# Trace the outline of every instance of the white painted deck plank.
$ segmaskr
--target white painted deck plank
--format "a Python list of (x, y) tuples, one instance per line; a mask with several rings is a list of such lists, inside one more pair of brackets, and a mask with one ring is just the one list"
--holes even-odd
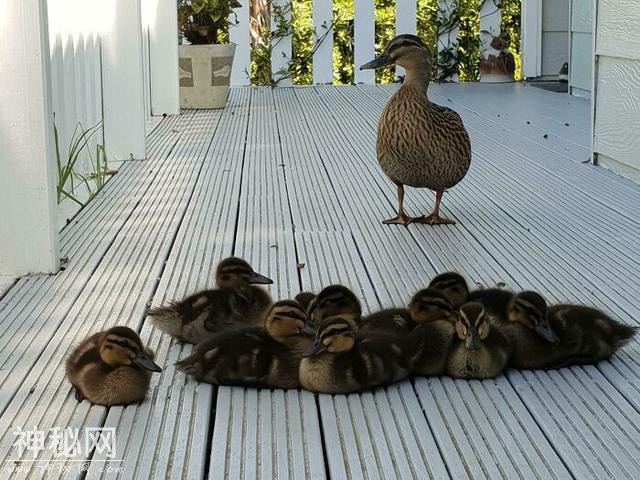
[[(84, 209), (75, 218), (61, 233), (61, 254), (69, 258), (69, 263), (65, 271), (54, 277), (46, 276), (34, 276), (21, 278), (16, 285), (0, 302), (0, 413), (4, 410), (41, 352), (55, 332), (56, 328), (63, 320), (102, 260), (103, 255), (113, 246), (113, 240), (117, 236), (143, 196), (150, 188), (157, 175), (157, 171), (148, 170), (142, 162), (132, 162), (123, 167), (121, 181), (108, 182), (100, 194)], [(180, 135), (171, 132), (171, 122), (166, 122), (165, 138), (155, 146), (150, 156), (151, 160), (164, 159)], [(178, 125), (186, 125), (192, 119), (188, 116), (178, 120)]]
[[(412, 390), (407, 391), (404, 385), (411, 385), (406, 383), (381, 389), (362, 395), (320, 395), (320, 407), (329, 471), (333, 478), (419, 478), (421, 473), (427, 470), (434, 472), (436, 477), (446, 478), (444, 465), (423, 415), (411, 415), (404, 406), (408, 403), (419, 409), (417, 399)], [(359, 257), (356, 245), (349, 232), (303, 232), (298, 242), (301, 256), (309, 266), (302, 271), (303, 288), (313, 290), (329, 283), (339, 283), (349, 286), (363, 301), (364, 310), (370, 311), (380, 306), (373, 286), (368, 279), (364, 264)], [(423, 458), (422, 451), (428, 452), (430, 456)], [(403, 389), (402, 398), (398, 392)]]
[[(236, 387), (218, 389), (218, 403), (236, 405), (239, 397), (243, 400), (244, 409), (232, 408), (229, 416), (216, 417), (212, 451), (226, 451), (225, 463), (218, 454), (211, 459), (208, 478), (301, 478), (306, 477), (321, 478), (325, 476), (318, 416), (313, 395), (308, 392), (289, 391), (285, 394), (282, 390), (260, 390), (257, 396), (255, 390)], [(285, 162), (279, 139), (279, 130), (284, 123), (276, 111), (272, 89), (262, 88), (252, 90), (251, 111), (247, 132), (247, 141), (244, 159), (234, 254), (247, 259), (256, 270), (272, 278), (275, 283), (268, 287), (273, 298), (291, 298), (300, 291), (295, 240), (285, 181)], [(219, 429), (229, 435), (217, 435)], [(237, 425), (244, 425), (244, 431), (238, 430)]]
[[(46, 429), (58, 422), (101, 426), (106, 409), (99, 407), (88, 408), (88, 402), (77, 403), (64, 376), (63, 362), (70, 348), (92, 332), (114, 324), (127, 324), (136, 329), (140, 324), (142, 315), (172, 243), (173, 235), (185, 208), (202, 160), (193, 149), (194, 142), (184, 142), (173, 150), (172, 155), (158, 163), (158, 176), (126, 222), (63, 322), (58, 325), (50, 341), (42, 351), (2, 416), (3, 434), (0, 444), (0, 453), (3, 459), (8, 457), (13, 439), (9, 425), (29, 420), (30, 424)], [(208, 125), (216, 119), (202, 115), (189, 126), (202, 137), (201, 148), (205, 148)]]
[[(553, 411), (554, 419), (561, 425), (560, 438), (553, 436), (565, 458), (572, 457), (574, 447), (570, 445), (575, 431), (572, 421), (578, 422), (581, 428), (590, 428), (596, 430), (605, 438), (626, 438), (630, 435), (635, 435), (637, 421), (634, 417), (636, 412), (634, 408), (623, 399), (617, 399), (620, 403), (607, 402), (604, 394), (584, 389), (585, 398), (580, 400), (580, 408), (592, 408), (599, 418), (605, 419), (603, 423), (596, 426), (589, 423), (581, 424), (579, 418), (566, 418)], [(570, 286), (564, 289), (565, 295), (553, 290), (558, 278), (566, 278), (566, 272), (562, 269), (547, 274), (540, 272), (536, 275), (522, 275), (522, 264), (519, 268), (507, 268), (518, 277), (518, 286), (525, 286), (534, 279), (538, 280), (542, 279), (542, 283), (537, 285), (552, 299), (572, 294), (580, 300), (589, 301), (588, 297), (582, 294), (579, 287)], [(584, 444), (584, 448), (592, 451), (591, 460), (596, 459), (583, 474), (587, 476), (593, 474), (597, 476), (601, 473), (600, 462), (604, 462), (608, 465), (609, 471), (626, 468), (635, 473), (636, 467), (633, 462), (625, 461), (616, 458), (615, 452), (602, 449), (599, 441), (592, 437), (592, 442)], [(499, 209), (492, 209), (489, 214), (477, 212), (469, 213), (461, 211), (457, 217), (465, 228), (473, 230), (480, 225), (490, 225), (495, 224), (505, 226), (513, 223), (514, 212), (502, 218)], [(482, 244), (488, 248), (492, 257), (498, 260), (501, 265), (508, 267), (513, 261), (504, 258), (504, 252), (509, 251), (517, 257), (518, 253), (505, 244), (497, 253), (493, 248), (497, 239), (504, 235), (492, 229), (481, 232), (474, 232), (474, 236), (479, 239)], [(450, 202), (452, 197), (461, 205), (465, 203), (467, 198), (481, 198), (483, 190), (477, 190), (473, 192), (464, 192), (464, 187), (472, 184), (473, 170), (469, 175), (468, 179), (457, 188), (452, 190), (446, 198)], [(540, 259), (533, 262), (525, 257), (524, 262), (530, 269), (529, 264), (545, 265), (555, 271), (558, 262), (562, 265), (565, 261), (561, 258), (554, 258), (553, 261)], [(611, 415), (611, 410), (619, 408), (623, 412), (625, 424), (633, 425), (632, 432), (627, 432), (625, 427), (620, 427), (617, 420)], [(539, 415), (539, 406), (527, 398), (523, 398), (529, 409), (533, 408), (533, 416)], [(518, 240), (509, 245), (526, 245), (530, 241), (524, 236), (518, 235)], [(544, 389), (548, 387), (547, 383), (541, 379), (537, 379), (536, 372), (536, 389)], [(570, 390), (576, 388), (565, 383), (560, 387), (561, 391)], [(504, 162), (503, 158), (497, 155), (494, 148), (492, 160)], [(509, 190), (510, 182), (502, 182), (502, 191)], [(568, 461), (572, 468), (581, 469), (582, 465), (578, 463), (573, 464)], [(611, 306), (611, 300), (603, 299), (601, 304)], [(521, 251), (526, 251), (531, 259), (531, 250), (525, 247)], [(622, 455), (629, 455), (633, 458), (634, 452), (627, 451)], [(562, 245), (554, 244), (554, 250), (562, 249)], [(609, 437), (607, 431), (613, 429), (613, 437)], [(523, 196), (523, 189), (518, 189), (518, 195)], [(515, 235), (512, 227), (509, 231), (510, 236)], [(567, 264), (567, 270), (571, 270), (573, 266)], [(474, 145), (474, 153), (477, 149), (477, 141)], [(499, 178), (500, 171), (493, 174)], [(562, 228), (556, 225), (556, 236), (558, 230)], [(568, 236), (566, 243), (571, 245)], [(532, 245), (534, 250), (540, 247)], [(415, 196), (424, 197), (420, 193)], [(561, 243), (565, 245), (564, 238)], [(363, 105), (361, 100), (358, 105)]]
[[(223, 387), (217, 390), (187, 379), (170, 365), (191, 349), (175, 344), (143, 321), (146, 302), (157, 304), (211, 284), (216, 261), (232, 252), (248, 257), (260, 272), (274, 277), (273, 296), (287, 298), (301, 289), (317, 290), (330, 282), (341, 281), (355, 289), (367, 311), (386, 305), (402, 304), (437, 271), (456, 268), (483, 285), (504, 281), (514, 288), (536, 287), (552, 300), (571, 299), (597, 304), (630, 323), (638, 318), (637, 285), (640, 188), (600, 169), (574, 163), (520, 129), (517, 135), (491, 114), (505, 109), (514, 121), (524, 119), (503, 97), (485, 108), (461, 86), (435, 88), (434, 99), (446, 95), (465, 120), (472, 136), (474, 163), (466, 181), (445, 195), (444, 210), (460, 222), (454, 227), (431, 228), (415, 224), (407, 229), (379, 225), (395, 209), (395, 192), (374, 161), (376, 116), (394, 87), (357, 87), (233, 89), (228, 109), (166, 118), (148, 138), (148, 162), (127, 162), (99, 196), (63, 230), (63, 252), (71, 259), (62, 276), (22, 278), (0, 302), (0, 383), (5, 409), (0, 421), (0, 457), (7, 459), (14, 425), (116, 426), (125, 452), (124, 472), (101, 474), (97, 461), (88, 471), (89, 478), (300, 478), (357, 478), (640, 478), (640, 344), (635, 342), (606, 363), (554, 372), (510, 371), (493, 381), (456, 381), (446, 378), (422, 378), (358, 395), (339, 396)], [(139, 327), (166, 371), (154, 376), (149, 397), (142, 405), (108, 409), (75, 402), (59, 366), (69, 345), (89, 332), (117, 322)], [(543, 91), (528, 88), (513, 102), (537, 103), (532, 119), (563, 139), (560, 119), (579, 117), (579, 108), (549, 106)], [(431, 208), (432, 194), (411, 189), (406, 206), (414, 213)], [(608, 250), (592, 248), (607, 242)], [(42, 476), (33, 468), (29, 477)]]
[[(516, 231), (541, 237), (545, 244), (554, 245), (554, 250), (563, 251), (562, 259), (557, 253), (552, 253), (554, 260), (565, 265), (569, 271), (574, 270), (576, 265), (589, 266), (591, 271), (589, 282), (585, 282), (583, 270), (576, 277), (577, 284), (594, 291), (604, 305), (613, 302), (624, 305), (632, 316), (638, 311), (632, 300), (639, 292), (634, 273), (640, 266), (640, 258), (634, 245), (638, 243), (637, 236), (639, 227), (603, 207), (595, 205), (586, 206), (576, 193), (565, 194), (566, 186), (543, 177), (534, 169), (523, 166), (521, 155), (496, 145), (489, 137), (479, 135), (472, 121), (467, 125), (471, 133), (475, 152), (479, 154), (483, 163), (479, 166), (474, 162), (468, 177), (460, 188), (468, 186), (474, 191), (459, 194), (456, 188), (449, 195), (456, 195), (460, 205), (465, 205), (465, 198), (478, 198), (492, 192), (501, 192), (489, 196), (492, 205), (488, 214), (483, 211), (473, 214), (485, 216), (488, 223), (492, 221), (490, 217), (497, 209), (506, 212), (504, 222), (509, 223), (515, 220)], [(618, 238), (606, 256), (585, 248), (585, 244), (606, 242), (611, 238)], [(590, 303), (589, 298), (567, 294), (563, 299), (578, 299)], [(422, 191), (407, 199), (410, 205), (417, 195), (423, 197)], [(625, 313), (619, 310), (614, 312), (627, 321)], [(595, 214), (604, 220), (596, 224), (593, 220)], [(540, 188), (545, 189), (545, 196), (538, 193)], [(529, 194), (526, 198), (520, 193), (529, 190)], [(469, 183), (469, 178), (477, 178), (477, 182)], [(637, 194), (628, 199), (635, 202)], [(545, 285), (535, 285), (544, 290)], [(473, 115), (464, 119), (473, 120)], [(523, 181), (523, 169), (526, 174)], [(634, 218), (639, 221), (637, 213)], [(561, 236), (558, 231), (566, 233)], [(609, 267), (603, 270), (602, 265)]]
[[(214, 282), (215, 267), (221, 258), (230, 255), (232, 251), (244, 145), (249, 114), (249, 91), (233, 91), (227, 110), (214, 116), (225, 129), (210, 128), (208, 149), (201, 152), (204, 163), (182, 223), (176, 235), (175, 246), (168, 258), (153, 301), (154, 305), (178, 298), (210, 285)], [(135, 444), (128, 452), (127, 466), (143, 477), (156, 476), (169, 478), (202, 477), (209, 457), (208, 442), (213, 401), (213, 389), (210, 385), (198, 383), (175, 371), (172, 363), (189, 354), (190, 347), (177, 344), (145, 322), (142, 332), (143, 338), (161, 338), (162, 349), (157, 352), (157, 361), (166, 368), (160, 376), (154, 376), (153, 389), (157, 391), (152, 400), (134, 409), (135, 415), (130, 422), (120, 422), (122, 435), (138, 437)], [(96, 468), (89, 472), (91, 476), (99, 476)], [(137, 464), (132, 458), (144, 458)], [(135, 472), (127, 469), (125, 476)]]
[[(339, 131), (343, 133), (343, 149), (353, 150), (357, 157), (356, 161), (360, 172), (368, 168), (362, 163), (370, 162), (375, 158), (373, 148), (375, 137), (366, 138), (367, 133), (362, 127), (363, 118), (354, 120), (344, 116), (348, 114), (339, 96), (340, 87), (318, 90), (320, 97), (313, 111), (313, 103), (303, 105), (310, 115), (314, 114), (319, 115), (322, 108), (327, 108), (335, 114), (342, 121), (336, 121), (332, 128), (328, 122), (327, 138), (337, 137)], [(401, 279), (405, 292), (402, 298), (392, 299), (388, 299), (382, 303), (388, 304), (406, 301), (407, 291), (411, 291), (427, 282), (427, 278), (432, 274), (425, 259), (408, 262), (406, 256), (396, 254), (391, 262), (392, 266), (384, 275), (374, 281), (378, 295), (384, 297), (386, 289), (390, 283), (389, 279)], [(362, 249), (370, 248), (372, 244), (377, 246), (383, 243), (387, 232), (397, 231), (401, 236), (404, 229), (391, 229), (379, 225), (379, 231), (376, 231), (375, 240), (369, 239), (366, 230), (374, 229), (369, 224), (378, 224), (384, 212), (376, 218), (367, 214), (369, 210), (365, 210), (362, 216), (354, 217), (353, 223), (357, 225), (357, 229), (364, 229), (353, 236), (362, 235), (362, 242), (358, 241), (358, 247)], [(483, 472), (494, 472), (499, 470), (500, 463), (509, 458), (507, 451), (502, 445), (491, 445), (490, 450), (494, 452), (490, 455), (477, 455), (478, 469), (472, 469), (470, 475), (479, 475), (476, 471)], [(552, 461), (550, 470), (543, 466), (549, 463), (545, 458), (527, 451), (521, 453), (530, 457), (532, 463), (537, 463), (540, 469), (547, 470), (552, 475), (561, 476), (567, 476), (566, 470), (556, 456)], [(346, 197), (359, 198), (376, 189), (369, 185), (360, 186), (364, 181), (365, 175), (359, 174), (358, 183), (352, 181), (349, 186), (352, 193)], [(392, 244), (395, 250), (399, 250), (403, 253), (413, 254), (421, 249), (419, 245), (427, 243), (413, 241), (407, 242), (406, 234), (404, 239)], [(442, 420), (445, 424), (449, 421), (461, 422), (458, 418), (453, 419), (447, 413), (449, 408), (447, 404), (439, 406), (435, 411), (428, 410), (427, 419), (431, 422), (435, 415), (443, 415), (446, 420)], [(454, 444), (459, 441), (465, 442), (466, 434), (469, 428), (477, 428), (469, 418), (464, 427), (460, 426), (457, 436), (454, 432), (446, 435), (452, 435), (451, 440)], [(373, 264), (378, 264), (385, 261), (385, 253), (371, 255), (370, 259)], [(542, 435), (529, 416), (530, 428), (534, 428), (534, 436), (540, 439)], [(487, 274), (480, 270), (481, 279), (485, 281), (500, 277), (494, 273), (490, 273), (491, 277), (487, 278)], [(456, 451), (458, 455), (465, 455), (464, 462), (469, 462), (467, 449), (461, 448)], [(518, 408), (522, 408), (521, 400), (513, 393), (511, 397), (512, 401), (518, 404)], [(387, 202), (393, 207), (393, 191), (390, 189)], [(461, 271), (478, 270), (478, 266), (472, 264)], [(439, 443), (442, 452), (446, 451), (446, 442), (441, 439)], [(359, 110), (362, 105), (355, 102), (351, 108), (355, 111)], [(340, 160), (340, 168), (347, 168), (348, 161)], [(461, 264), (460, 259), (453, 259), (457, 268)], [(388, 274), (394, 267), (400, 271), (394, 274)], [(456, 460), (451, 460), (451, 468), (455, 468)], [(321, 118), (313, 118), (313, 122), (322, 122)], [(306, 92), (295, 91), (302, 97)], [(378, 201), (377, 205), (383, 205), (385, 201)], [(331, 144), (329, 142), (320, 140), (319, 143)], [(350, 178), (347, 174), (338, 178)], [(367, 161), (367, 150), (371, 152)], [(451, 265), (451, 258), (445, 261)], [(377, 183), (382, 180), (378, 179), (371, 183)], [(338, 161), (335, 157), (329, 161)], [(377, 176), (383, 176), (379, 171)], [(372, 266), (367, 262), (367, 268)], [(372, 207), (377, 204), (369, 203)], [(344, 155), (336, 157), (342, 159)], [(442, 382), (438, 378), (435, 382)], [(458, 460), (458, 465), (463, 462)], [(354, 205), (360, 205), (354, 201)], [(411, 227), (410, 232), (415, 231)], [(551, 450), (547, 446), (547, 452)], [(461, 439), (460, 434), (465, 437)], [(504, 428), (508, 428), (507, 423)], [(437, 428), (432, 429), (437, 432)]]

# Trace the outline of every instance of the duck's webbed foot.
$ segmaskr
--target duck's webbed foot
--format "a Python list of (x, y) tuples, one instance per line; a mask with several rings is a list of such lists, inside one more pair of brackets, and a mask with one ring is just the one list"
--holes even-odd
[(382, 223), (387, 225), (392, 224), (399, 224), (407, 226), (408, 225), (414, 221), (415, 219), (412, 217), (407, 216), (404, 212), (400, 213), (394, 217), (383, 221)]
[(404, 186), (401, 184), (397, 184), (398, 210), (396, 217), (391, 218), (383, 221), (382, 223), (387, 225), (392, 224), (399, 224), (407, 226), (415, 219), (406, 215), (403, 208), (404, 190)]
[(432, 212), (428, 215), (416, 218), (412, 222), (418, 223), (434, 225), (443, 224), (453, 224), (457, 223), (453, 220), (443, 217), (439, 215), (439, 209), (441, 201), (444, 192), (445, 191), (441, 190), (436, 191), (436, 196), (434, 208)]
[(417, 223), (433, 225), (446, 224), (455, 224), (457, 223), (453, 220), (443, 217), (436, 213), (432, 213), (426, 216), (419, 217), (412, 219), (411, 223)]

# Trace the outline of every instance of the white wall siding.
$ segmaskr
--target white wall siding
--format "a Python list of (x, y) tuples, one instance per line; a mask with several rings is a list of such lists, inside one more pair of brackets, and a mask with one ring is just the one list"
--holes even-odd
[(55, 164), (53, 138), (53, 109), (51, 99), (51, 80), (46, 0), (3, 0), (0, 4), (0, 91), (0, 189), (2, 193), (2, 207), (0, 211), (0, 275), (19, 275), (31, 272), (56, 272), (59, 265), (58, 239), (55, 224)]
[(597, 162), (617, 171), (621, 174), (640, 181), (640, 106), (640, 7), (636, 0), (599, 0), (597, 7), (596, 30), (596, 86), (595, 97), (593, 101), (594, 113), (593, 150)]

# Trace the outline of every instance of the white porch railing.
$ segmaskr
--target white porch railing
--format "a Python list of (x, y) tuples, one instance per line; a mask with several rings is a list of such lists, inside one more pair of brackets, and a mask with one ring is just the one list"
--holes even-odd
[[(150, 116), (179, 112), (177, 54), (177, 13), (175, 0), (3, 0), (0, 4), (0, 189), (3, 193), (3, 207), (0, 211), (0, 275), (19, 275), (30, 272), (55, 272), (59, 266), (56, 188), (57, 183), (56, 154), (53, 131), (56, 125), (61, 159), (64, 163), (77, 124), (86, 130), (98, 124), (102, 128), (90, 139), (88, 147), (94, 152), (97, 144), (103, 144), (110, 162), (145, 158), (145, 123)], [(84, 173), (91, 170), (86, 153), (75, 166)]]
[[(373, 58), (375, 54), (375, 7), (374, 0), (354, 0), (354, 83), (375, 83), (375, 74), (372, 70), (360, 71), (357, 67)], [(332, 32), (325, 36), (333, 21), (333, 0), (312, 0), (312, 15), (314, 31), (314, 44), (319, 38), (324, 37), (313, 55), (313, 84), (333, 83), (333, 39)], [(237, 44), (231, 81), (232, 85), (247, 85), (251, 82), (247, 72), (251, 71), (250, 64), (251, 45), (250, 40), (250, 11), (248, 7), (250, 0), (246, 0), (241, 7), (234, 10), (238, 24), (230, 28), (230, 40)], [(416, 34), (417, 28), (416, 22), (417, 0), (396, 0), (396, 34)], [(498, 0), (480, 0), (481, 12), (480, 29), (490, 31), (495, 35), (500, 34), (501, 12)], [(279, 40), (276, 47), (271, 51), (271, 61), (272, 71), (279, 71), (292, 56), (292, 45), (290, 36)], [(439, 35), (437, 41), (438, 54), (448, 49), (456, 48), (458, 28), (454, 26)], [(447, 18), (458, 6), (459, 0), (437, 0), (440, 21)], [(272, 0), (277, 5), (287, 4), (290, 0)], [(487, 38), (481, 34), (482, 45), (488, 45)], [(397, 73), (402, 74), (401, 70), (398, 66)]]

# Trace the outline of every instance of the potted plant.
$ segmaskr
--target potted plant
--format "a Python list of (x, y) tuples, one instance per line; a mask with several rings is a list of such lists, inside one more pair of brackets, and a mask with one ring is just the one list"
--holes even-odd
[(182, 38), (190, 43), (179, 45), (180, 102), (182, 108), (221, 108), (225, 106), (229, 88), (231, 71), (236, 44), (230, 43), (221, 43), (229, 27), (238, 23), (231, 20), (232, 10), (241, 6), (237, 0), (178, 0), (178, 25)]

